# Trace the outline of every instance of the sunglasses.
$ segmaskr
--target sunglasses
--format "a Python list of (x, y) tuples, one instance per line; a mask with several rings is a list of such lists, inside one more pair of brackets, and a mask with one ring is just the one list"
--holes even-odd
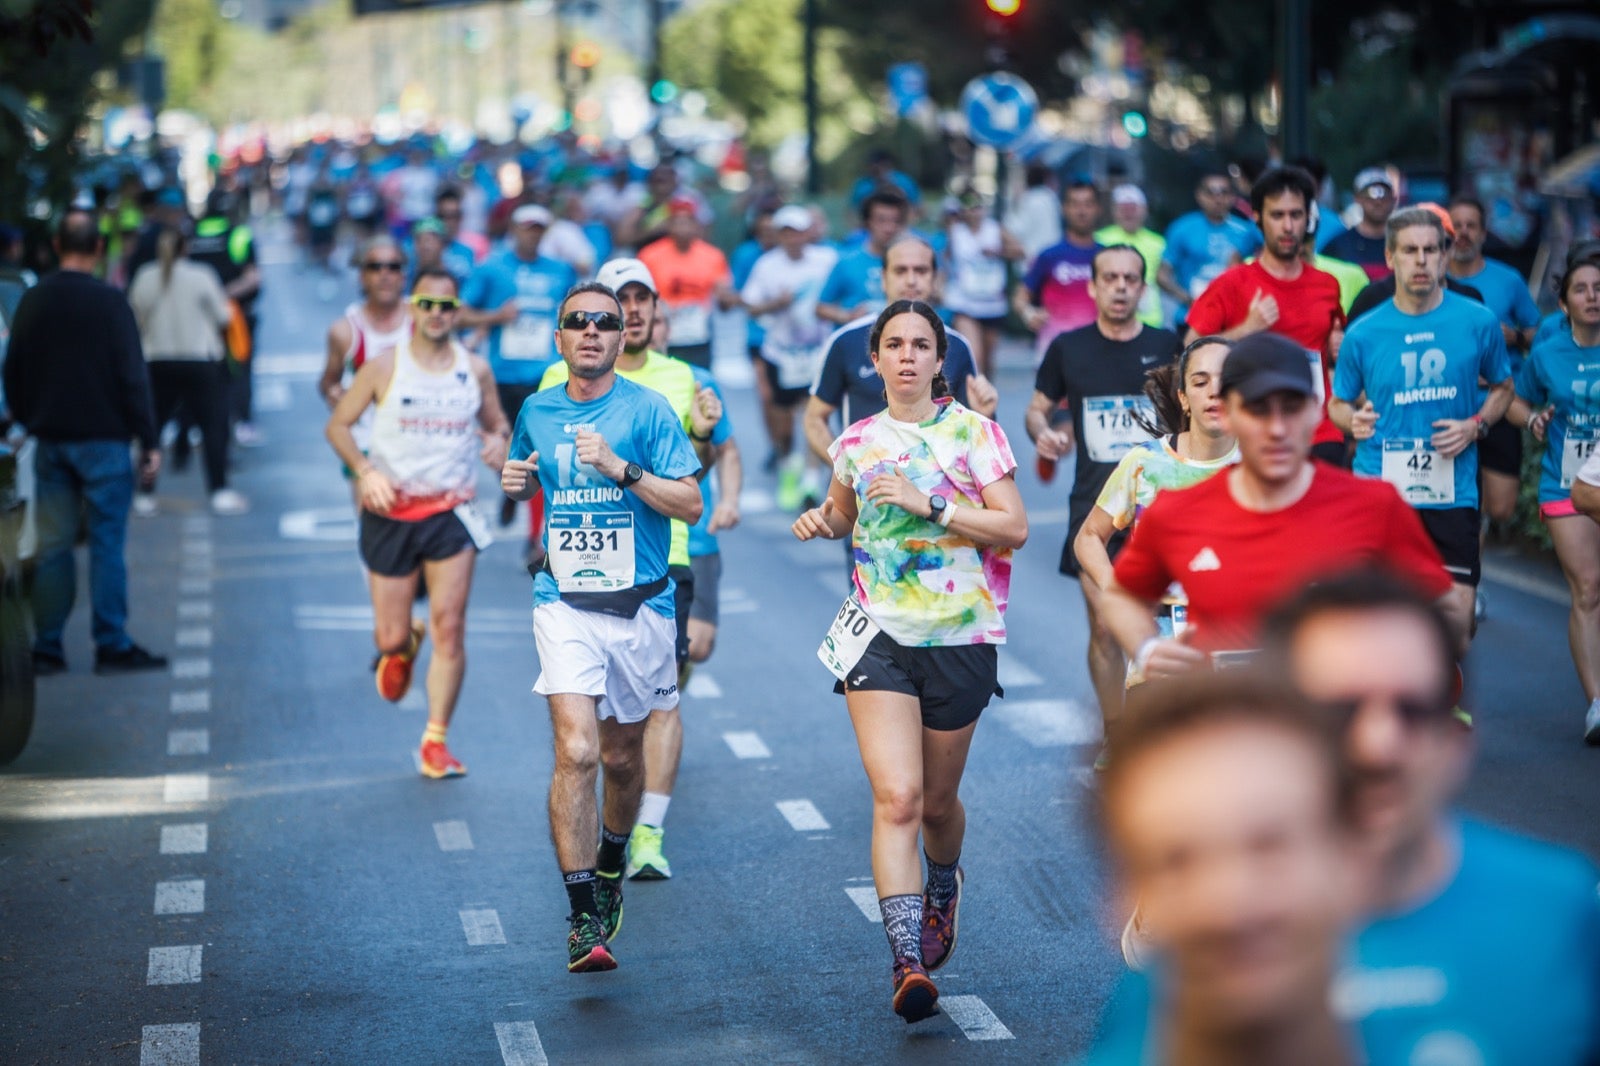
[(577, 310), (568, 312), (560, 318), (559, 324), (561, 329), (572, 331), (583, 331), (592, 323), (599, 332), (616, 332), (623, 328), (623, 319), (614, 312), (598, 312)]
[(375, 272), (384, 271), (398, 273), (404, 271), (404, 263), (396, 261), (371, 261), (363, 263), (363, 270)]
[(413, 296), (409, 302), (424, 313), (429, 313), (434, 311), (451, 312), (458, 310), (461, 305), (461, 301), (453, 297), (443, 298), (445, 297)]

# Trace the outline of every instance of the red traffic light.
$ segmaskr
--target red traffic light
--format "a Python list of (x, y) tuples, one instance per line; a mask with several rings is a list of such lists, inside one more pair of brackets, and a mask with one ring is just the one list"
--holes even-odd
[(574, 66), (584, 69), (592, 68), (597, 65), (601, 57), (601, 51), (599, 46), (593, 42), (587, 41), (581, 41), (571, 48), (570, 59)]
[(1018, 13), (1022, 5), (1022, 0), (985, 0), (988, 11), (1003, 17), (1009, 17)]

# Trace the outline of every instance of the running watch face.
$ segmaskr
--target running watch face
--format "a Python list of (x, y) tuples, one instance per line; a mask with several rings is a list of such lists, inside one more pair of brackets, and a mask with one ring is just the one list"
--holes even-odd
[(930, 519), (934, 521), (939, 521), (942, 517), (945, 511), (947, 504), (946, 499), (942, 496), (934, 493), (930, 498)]
[(620, 483), (622, 487), (626, 488), (642, 479), (644, 471), (640, 465), (636, 463), (628, 463), (625, 468), (624, 475)]

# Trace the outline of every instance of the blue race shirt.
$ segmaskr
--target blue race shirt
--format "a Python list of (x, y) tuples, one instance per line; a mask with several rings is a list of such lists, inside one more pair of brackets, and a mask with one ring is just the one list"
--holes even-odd
[(1163, 258), (1173, 266), (1177, 282), (1193, 297), (1237, 260), (1241, 262), (1256, 253), (1261, 245), (1260, 233), (1247, 222), (1233, 215), (1213, 224), (1202, 211), (1193, 211), (1178, 218), (1169, 227), (1165, 235), (1166, 247)]
[[(1455, 280), (1475, 288), (1481, 295), (1484, 303), (1495, 313), (1503, 325), (1518, 330), (1539, 326), (1541, 314), (1529, 293), (1526, 280), (1508, 265), (1492, 259), (1486, 259), (1483, 268), (1475, 275), (1451, 275)], [(1511, 352), (1513, 370), (1519, 370), (1524, 358), (1519, 352)]]
[(1556, 412), (1548, 424), (1538, 492), (1540, 504), (1569, 499), (1576, 471), (1593, 452), (1600, 435), (1600, 347), (1584, 348), (1577, 345), (1571, 333), (1556, 331), (1535, 342), (1517, 377), (1517, 394), (1536, 410), (1553, 404)]
[(495, 310), (514, 297), (518, 300), (519, 318), (510, 325), (489, 328), (487, 357), (496, 381), (502, 384), (537, 385), (546, 368), (558, 358), (553, 341), (560, 302), (577, 280), (574, 270), (567, 264), (541, 256), (530, 262), (519, 259), (509, 247), (494, 251), (469, 277), (462, 291), (462, 302), (478, 310)]
[[(600, 398), (583, 403), (570, 399), (566, 387), (549, 388), (528, 398), (517, 417), (508, 457), (522, 460), (538, 452), (538, 477), (545, 494), (547, 517), (544, 545), (549, 551), (551, 530), (559, 532), (565, 522), (583, 526), (585, 515), (600, 527), (607, 516), (632, 515), (635, 552), (635, 586), (644, 585), (667, 575), (672, 521), (647, 505), (635, 492), (619, 488), (614, 481), (576, 458), (575, 436), (580, 427), (598, 432), (620, 459), (636, 463), (658, 477), (674, 479), (695, 474), (701, 466), (677, 416), (661, 393), (618, 377), (610, 391)], [(560, 600), (556, 580), (546, 569), (534, 581), (534, 606)], [(647, 606), (665, 618), (674, 618), (674, 591), (670, 579), (664, 591), (645, 602)]]
[[(691, 558), (718, 553), (719, 547), (716, 536), (707, 530), (715, 503), (714, 496), (721, 490), (719, 485), (714, 493), (713, 483), (717, 476), (717, 467), (713, 466), (712, 472), (700, 480), (703, 510), (700, 520), (688, 529), (688, 548)], [(721, 418), (711, 430), (711, 443), (714, 448), (723, 445), (732, 435), (733, 429), (727, 405), (719, 386), (709, 373), (698, 367), (694, 367), (694, 376), (697, 386), (709, 387), (724, 404)]]
[(1560, 333), (1570, 333), (1570, 327), (1565, 312), (1558, 310), (1548, 314), (1539, 322), (1534, 341), (1534, 345), (1538, 343)]
[[(1329, 996), (1336, 1016), (1349, 1023), (1372, 1066), (1470, 1063), (1476, 1066), (1584, 1066), (1600, 1060), (1600, 900), (1596, 899), (1597, 869), (1578, 854), (1466, 820), (1460, 824), (1461, 858), (1457, 874), (1437, 897), (1406, 913), (1377, 918), (1354, 938)], [(1119, 981), (1103, 1013), (1092, 1051), (1081, 1061), (1096, 1066), (1130, 1066), (1157, 1061), (1161, 1038), (1156, 1025), (1155, 1006), (1161, 973), (1128, 973)]]
[(827, 279), (819, 297), (819, 302), (839, 306), (852, 311), (864, 304), (873, 304), (872, 314), (886, 306), (882, 282), (882, 256), (872, 254), (863, 246), (842, 252)]
[[(747, 239), (736, 248), (728, 261), (735, 291), (742, 292), (756, 262), (765, 252), (757, 240)], [(765, 337), (765, 329), (760, 324), (756, 316), (747, 315), (747, 346), (751, 349), (759, 350)]]
[[(1346, 334), (1334, 374), (1333, 394), (1352, 404), (1364, 392), (1379, 413), (1374, 437), (1358, 442), (1353, 471), (1367, 477), (1383, 477), (1386, 441), (1392, 453), (1401, 441), (1429, 441), (1437, 419), (1469, 419), (1481, 405), (1480, 377), (1494, 385), (1513, 375), (1498, 319), (1483, 305), (1446, 291), (1439, 306), (1423, 315), (1402, 314), (1392, 299), (1355, 321)], [(1447, 502), (1424, 503), (1402, 490), (1414, 507), (1429, 509), (1478, 507), (1476, 442), (1454, 459), (1454, 500)]]
[[(871, 360), (869, 349), (870, 332), (877, 316), (862, 316), (834, 332), (824, 344), (825, 355), (810, 393), (831, 406), (841, 410), (842, 427), (847, 427), (887, 408), (883, 382)], [(967, 384), (975, 369), (968, 341), (958, 332), (947, 329), (948, 345), (942, 371), (955, 399), (965, 407), (967, 401)]]

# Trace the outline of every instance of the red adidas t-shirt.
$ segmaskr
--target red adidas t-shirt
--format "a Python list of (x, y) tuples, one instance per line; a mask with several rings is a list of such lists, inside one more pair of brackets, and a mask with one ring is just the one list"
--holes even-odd
[(1343, 434), (1326, 416), (1326, 400), (1331, 391), (1328, 339), (1332, 330), (1345, 324), (1338, 281), (1331, 275), (1306, 265), (1293, 281), (1285, 281), (1270, 274), (1256, 261), (1231, 267), (1209, 284), (1187, 312), (1187, 324), (1201, 335), (1219, 333), (1241, 324), (1248, 316), (1250, 304), (1258, 291), (1276, 299), (1280, 315), (1272, 331), (1288, 338), (1319, 357), (1322, 370), (1322, 394), (1324, 417), (1314, 437), (1314, 443), (1343, 442)]
[(1155, 602), (1174, 580), (1181, 583), (1189, 598), (1188, 619), (1194, 630), (1194, 645), (1204, 651), (1243, 650), (1258, 647), (1258, 628), (1265, 615), (1309, 581), (1363, 564), (1380, 564), (1412, 580), (1430, 597), (1442, 596), (1452, 586), (1440, 556), (1416, 514), (1391, 485), (1316, 462), (1313, 482), (1303, 498), (1284, 510), (1267, 513), (1248, 511), (1233, 500), (1228, 471), (1190, 488), (1161, 492), (1143, 515), (1115, 564), (1116, 582), (1135, 595)]

